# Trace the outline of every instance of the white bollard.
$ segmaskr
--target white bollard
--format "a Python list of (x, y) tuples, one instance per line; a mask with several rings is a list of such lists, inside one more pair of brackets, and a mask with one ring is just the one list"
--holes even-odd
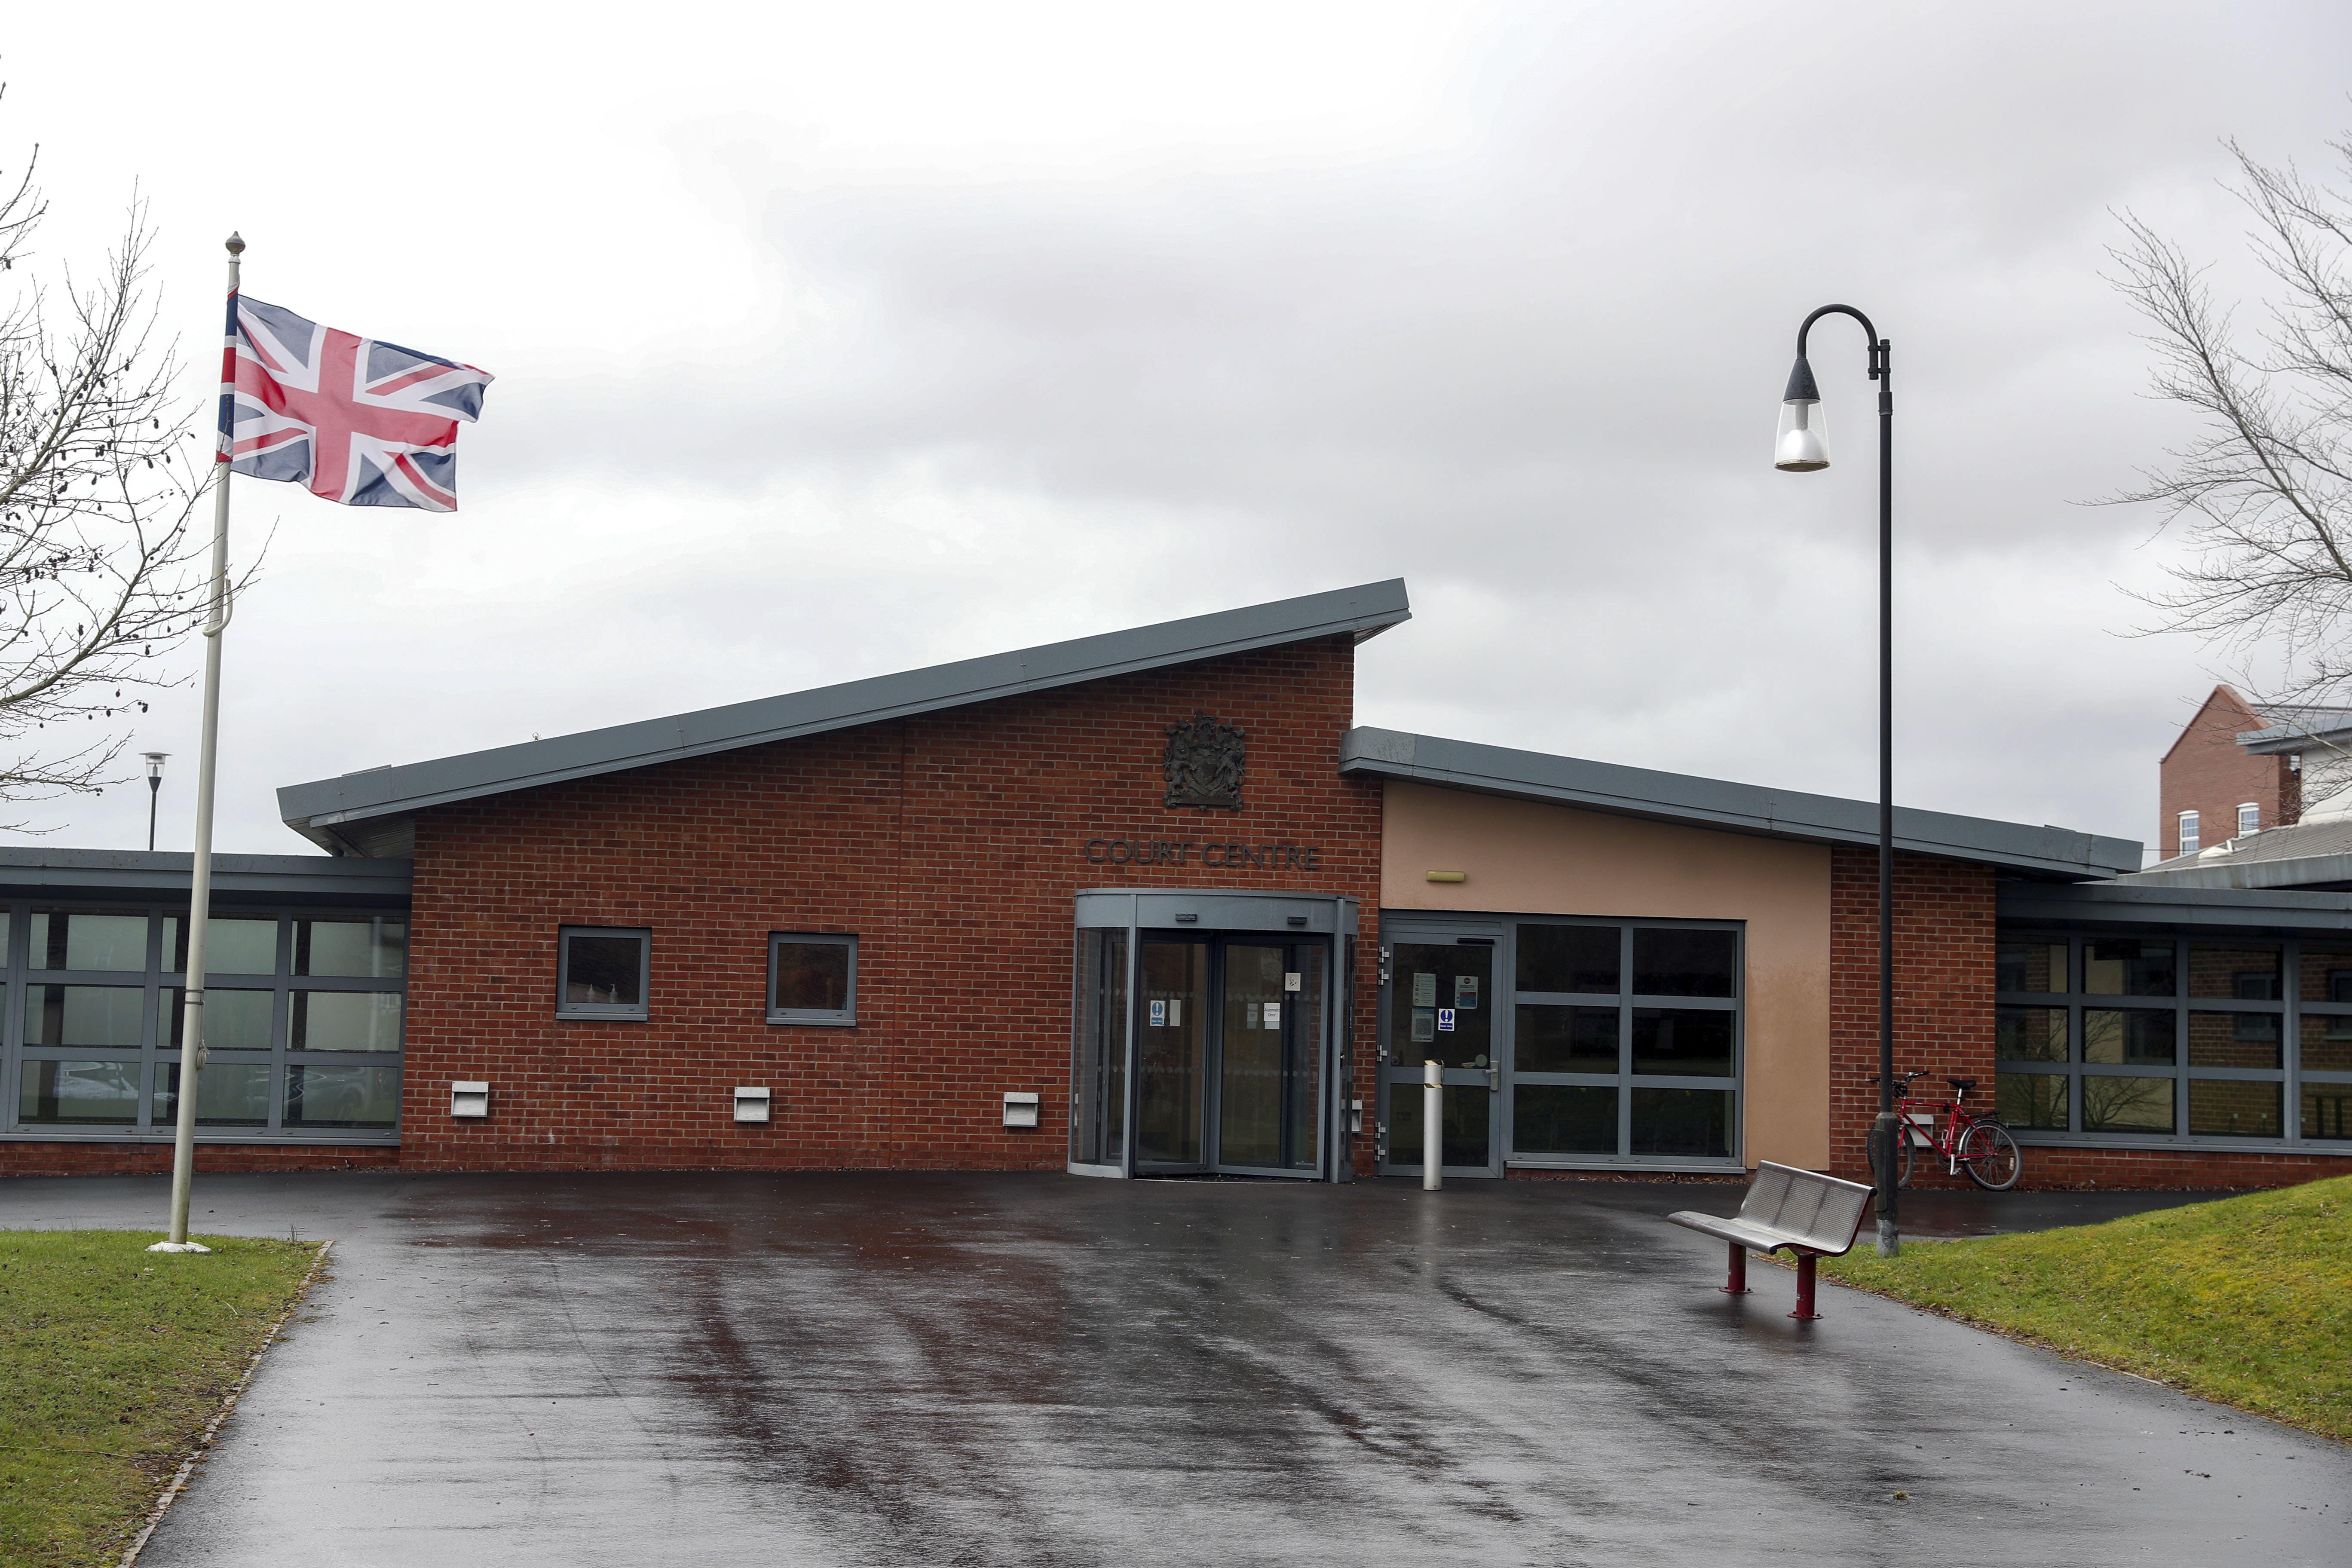
[(1423, 1086), (1423, 1188), (1426, 1192), (1442, 1190), (1442, 1066), (1434, 1059), (1425, 1061)]

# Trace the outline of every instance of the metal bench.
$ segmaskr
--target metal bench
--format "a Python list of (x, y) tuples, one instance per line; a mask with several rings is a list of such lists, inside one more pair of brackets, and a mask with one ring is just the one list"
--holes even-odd
[(1785, 1247), (1797, 1258), (1798, 1280), (1797, 1310), (1789, 1316), (1802, 1321), (1815, 1320), (1815, 1260), (1822, 1256), (1842, 1256), (1852, 1248), (1874, 1194), (1871, 1186), (1763, 1161), (1736, 1217), (1726, 1218), (1688, 1210), (1669, 1215), (1670, 1221), (1729, 1243), (1729, 1270), (1725, 1293), (1747, 1295), (1746, 1257), (1749, 1249), (1768, 1254)]

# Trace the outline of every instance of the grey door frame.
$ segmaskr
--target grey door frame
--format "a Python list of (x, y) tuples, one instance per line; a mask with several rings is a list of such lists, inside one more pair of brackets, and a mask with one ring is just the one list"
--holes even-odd
[[(1073, 1174), (1129, 1178), (1159, 1172), (1210, 1173), (1222, 1169), (1206, 1159), (1198, 1165), (1139, 1164), (1136, 1149), (1139, 1100), (1140, 945), (1148, 934), (1210, 939), (1213, 963), (1222, 962), (1220, 938), (1278, 937), (1294, 942), (1311, 938), (1323, 952), (1325, 1014), (1317, 1049), (1320, 1070), (1317, 1157), (1311, 1167), (1290, 1172), (1260, 1167), (1230, 1167), (1234, 1173), (1328, 1182), (1352, 1181), (1347, 1074), (1350, 1067), (1348, 985), (1353, 937), (1358, 930), (1358, 900), (1342, 896), (1237, 889), (1089, 889), (1076, 894), (1075, 921), (1077, 931), (1125, 929), (1127, 1017), (1123, 1022), (1125, 1128), (1118, 1163), (1068, 1163)], [(1204, 1086), (1203, 1155), (1214, 1154), (1214, 1078)], [(1075, 1108), (1079, 1052), (1088, 1047), (1077, 1035), (1078, 1011), (1073, 1007), (1072, 1102)], [(1212, 1047), (1222, 1033), (1222, 1017), (1212, 1017)]]
[(1482, 1005), (1491, 1009), (1489, 1067), (1486, 1068), (1444, 1068), (1440, 1079), (1447, 1088), (1474, 1087), (1487, 1090), (1489, 1162), (1482, 1166), (1442, 1165), (1443, 1174), (1469, 1179), (1502, 1177), (1506, 1170), (1505, 1127), (1503, 1121), (1512, 1019), (1499, 1000), (1508, 991), (1502, 967), (1510, 958), (1510, 926), (1507, 921), (1448, 916), (1423, 922), (1405, 915), (1386, 915), (1381, 932), (1378, 1064), (1375, 1109), (1378, 1119), (1376, 1173), (1382, 1175), (1418, 1175), (1422, 1163), (1400, 1164), (1389, 1158), (1391, 1085), (1423, 1082), (1423, 1063), (1419, 1060), (1400, 1060), (1396, 1035), (1392, 953), (1396, 945), (1486, 946), (1494, 955), (1495, 973)]

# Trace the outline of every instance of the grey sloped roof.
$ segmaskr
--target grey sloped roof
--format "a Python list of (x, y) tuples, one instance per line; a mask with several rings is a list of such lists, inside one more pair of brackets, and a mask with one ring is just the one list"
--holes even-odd
[(2303, 751), (2319, 743), (2352, 738), (2352, 708), (2315, 705), (2298, 705), (2263, 709), (2265, 728), (2236, 733), (2236, 743), (2260, 754)]
[(2228, 841), (2216, 854), (2193, 853), (2177, 857), (2117, 879), (2128, 884), (2192, 888), (2262, 889), (2352, 883), (2352, 818), (2335, 818), (2277, 827)]
[(2210, 928), (2241, 935), (2352, 931), (2352, 893), (2335, 891), (2146, 885), (2132, 879), (2068, 883), (2002, 883), (1996, 890), (1997, 920), (2005, 926), (2037, 925), (2074, 929), (2147, 929)]
[(996, 699), (1333, 636), (1351, 635), (1360, 642), (1411, 617), (1405, 582), (1393, 579), (702, 710), (283, 787), (278, 792), (281, 816), (293, 829), (334, 852), (371, 840), (386, 841), (383, 824), (425, 808), (991, 700)]
[[(1878, 807), (1875, 804), (1370, 728), (1357, 728), (1343, 739), (1341, 772), (1414, 781), (1672, 822), (1820, 843), (1876, 845)], [(2063, 879), (2105, 879), (2139, 866), (2140, 844), (2046, 826), (2037, 826), (1897, 806), (1895, 837), (1900, 849)]]

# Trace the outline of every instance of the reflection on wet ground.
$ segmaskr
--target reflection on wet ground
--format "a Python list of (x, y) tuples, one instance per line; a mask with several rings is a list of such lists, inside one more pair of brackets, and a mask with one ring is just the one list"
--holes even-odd
[[(2352, 1459), (2344, 1448), (1825, 1285), (1822, 1323), (1790, 1323), (1786, 1276), (1761, 1269), (1744, 1301), (1719, 1296), (1719, 1249), (1657, 1217), (1673, 1207), (1733, 1208), (1738, 1188), (1486, 1183), (1428, 1195), (1409, 1184), (1119, 1183), (1038, 1174), (424, 1176), (360, 1174), (200, 1178), (199, 1228), (337, 1237), (337, 1269), (247, 1394), (213, 1459), (142, 1557), (143, 1564), (1021, 1563), (1596, 1563), (2004, 1561), (2340, 1563)], [(147, 1224), (164, 1201), (159, 1182), (91, 1177), (0, 1184), (0, 1225)], [(2050, 1194), (1906, 1194), (1918, 1233), (2111, 1218)]]

